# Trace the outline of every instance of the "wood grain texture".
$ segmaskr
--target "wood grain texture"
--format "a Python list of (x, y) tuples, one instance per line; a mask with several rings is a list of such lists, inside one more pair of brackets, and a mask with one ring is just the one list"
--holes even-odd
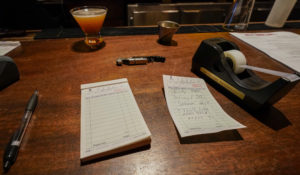
[[(168, 110), (164, 96), (162, 74), (195, 77), (197, 76), (190, 71), (193, 55), (203, 39), (215, 37), (223, 37), (237, 43), (248, 59), (248, 64), (289, 72), (290, 70), (252, 47), (231, 36), (227, 33), (201, 33), (197, 34), (176, 34), (173, 39), (177, 41), (178, 46), (164, 46), (157, 43), (158, 35), (108, 37), (104, 38), (106, 45), (102, 49), (92, 52), (80, 52), (72, 49), (75, 43), (82, 39), (72, 39), (22, 41), (22, 53), (14, 57), (21, 76), (19, 81), (0, 92), (0, 156), (3, 156), (4, 149), (15, 129), (19, 127), (26, 103), (35, 89), (39, 90), (40, 96), (38, 105), (35, 111), (23, 141), (17, 160), (7, 174), (72, 174), (76, 175), (91, 174), (218, 174), (300, 174), (300, 88), (299, 84), (286, 96), (273, 106), (292, 124), (279, 129), (272, 129), (269, 124), (282, 122), (271, 115), (271, 120), (256, 118), (242, 109), (209, 85), (209, 90), (227, 113), (247, 127), (236, 131), (228, 131), (215, 134), (203, 135), (192, 139), (187, 142), (181, 142)], [(120, 78), (127, 78), (142, 114), (152, 134), (151, 148), (132, 151), (103, 159), (84, 165), (80, 165), (80, 84), (111, 80)], [(115, 66), (116, 58), (122, 57), (139, 56), (153, 55), (166, 56), (166, 62), (135, 66)], [(262, 75), (265, 79), (272, 79), (273, 77)]]

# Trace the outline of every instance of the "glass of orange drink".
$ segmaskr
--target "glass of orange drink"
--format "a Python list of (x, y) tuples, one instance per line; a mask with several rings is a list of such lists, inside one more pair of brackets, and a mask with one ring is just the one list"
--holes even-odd
[(83, 6), (81, 7), (76, 7), (70, 10), (70, 12), (76, 21), (79, 25), (81, 29), (84, 33), (85, 34), (85, 38), (84, 40), (86, 44), (92, 48), (97, 48), (103, 41), (103, 40), (100, 34), (101, 29), (107, 13), (107, 8), (103, 6)]

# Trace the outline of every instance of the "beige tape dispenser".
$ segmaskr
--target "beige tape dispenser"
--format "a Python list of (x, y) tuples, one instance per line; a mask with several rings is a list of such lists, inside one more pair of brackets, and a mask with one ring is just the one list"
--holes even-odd
[[(222, 38), (213, 38), (202, 41), (193, 58), (192, 65), (192, 72), (203, 78), (218, 90), (243, 107), (252, 110), (258, 110), (273, 104), (275, 103), (285, 95), (298, 83), (300, 79), (298, 75), (271, 70), (247, 65), (246, 58), (235, 43), (228, 41)], [(278, 76), (280, 78), (273, 82), (269, 82), (262, 79), (253, 72), (252, 70), (258, 71)]]

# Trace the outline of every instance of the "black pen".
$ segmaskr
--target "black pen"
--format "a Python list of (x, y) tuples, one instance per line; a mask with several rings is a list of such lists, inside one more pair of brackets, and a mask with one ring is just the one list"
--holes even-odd
[(17, 157), (20, 146), (27, 127), (30, 120), (33, 112), (37, 104), (38, 100), (38, 92), (36, 89), (35, 91), (29, 100), (26, 109), (25, 107), (25, 111), (20, 128), (15, 132), (5, 150), (3, 160), (3, 166), (4, 172), (7, 172), (12, 165), (15, 161)]

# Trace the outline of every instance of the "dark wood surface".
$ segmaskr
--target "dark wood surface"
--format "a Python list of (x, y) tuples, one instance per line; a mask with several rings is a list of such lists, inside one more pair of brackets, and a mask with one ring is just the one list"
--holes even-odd
[[(38, 105), (30, 122), (17, 159), (8, 174), (109, 174), (290, 174), (300, 174), (300, 88), (299, 84), (275, 105), (273, 113), (263, 114), (259, 117), (251, 115), (209, 85), (209, 90), (227, 113), (235, 119), (247, 126), (247, 128), (213, 134), (203, 135), (184, 141), (180, 140), (168, 110), (163, 92), (162, 74), (192, 77), (197, 77), (190, 71), (193, 55), (203, 39), (215, 37), (223, 37), (237, 43), (247, 58), (250, 65), (265, 67), (281, 71), (291, 72), (289, 69), (273, 60), (261, 52), (231, 36), (227, 33), (202, 33), (200, 34), (176, 34), (173, 39), (178, 42), (178, 46), (163, 46), (156, 42), (158, 36), (154, 35), (108, 37), (104, 38), (106, 45), (102, 49), (92, 52), (86, 52), (80, 46), (81, 38), (73, 39), (41, 40), (22, 42), (22, 52), (13, 57), (20, 71), (20, 80), (0, 92), (0, 145), (1, 167), (4, 150), (13, 132), (19, 127), (26, 103), (35, 89), (39, 90), (40, 96)], [(152, 134), (151, 148), (139, 149), (98, 160), (84, 165), (80, 165), (80, 84), (111, 80), (121, 78), (127, 78), (142, 114)], [(120, 57), (138, 56), (139, 55), (158, 55), (166, 57), (166, 62), (137, 66), (115, 66), (115, 60)], [(266, 79), (275, 79), (270, 76), (262, 75)]]

